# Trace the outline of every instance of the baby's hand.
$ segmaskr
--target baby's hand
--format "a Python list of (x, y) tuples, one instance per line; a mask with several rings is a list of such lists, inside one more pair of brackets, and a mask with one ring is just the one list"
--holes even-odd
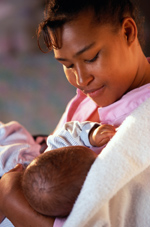
[(113, 137), (116, 132), (116, 130), (114, 126), (110, 125), (109, 125), (103, 124), (105, 125), (101, 125), (95, 128), (95, 127), (92, 128), (89, 134), (89, 140), (92, 146), (100, 147), (104, 145), (109, 142), (109, 140)]

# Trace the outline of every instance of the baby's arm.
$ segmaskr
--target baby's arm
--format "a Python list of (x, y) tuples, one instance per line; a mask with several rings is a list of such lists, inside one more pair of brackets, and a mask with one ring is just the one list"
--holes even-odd
[(82, 146), (88, 146), (86, 147), (96, 146), (100, 147), (107, 143), (110, 139), (115, 133), (115, 129), (114, 126), (106, 125), (100, 125), (99, 123), (86, 121), (84, 122), (73, 121), (71, 122), (67, 122), (61, 129), (57, 130), (54, 134), (49, 136), (47, 140), (47, 143), (48, 147), (46, 151), (55, 149), (60, 147), (81, 145)]
[(75, 146), (79, 145), (84, 146), (91, 147), (91, 145), (89, 142), (89, 131), (96, 125), (100, 125), (97, 123), (86, 121), (84, 122), (73, 121), (65, 123), (63, 127), (56, 131), (55, 132), (54, 134), (49, 136), (47, 140), (47, 143), (48, 147), (46, 151), (55, 149), (60, 147), (71, 146)]
[(104, 145), (109, 142), (110, 139), (115, 135), (116, 131), (115, 127), (111, 125), (103, 124), (105, 125), (99, 125), (101, 126), (96, 125), (93, 127), (89, 133), (89, 140), (92, 146), (99, 147), (103, 146)]

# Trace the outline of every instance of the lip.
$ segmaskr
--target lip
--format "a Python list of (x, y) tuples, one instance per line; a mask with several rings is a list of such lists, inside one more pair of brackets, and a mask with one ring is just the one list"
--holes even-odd
[(101, 88), (88, 90), (83, 90), (84, 93), (88, 96), (92, 98), (93, 97), (100, 96), (98, 95), (102, 94), (105, 88), (104, 84), (103, 86), (99, 87)]

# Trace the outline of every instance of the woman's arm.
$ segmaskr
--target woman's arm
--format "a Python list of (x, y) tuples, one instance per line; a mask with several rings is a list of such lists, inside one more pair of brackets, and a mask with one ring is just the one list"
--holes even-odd
[(21, 189), (21, 185), (20, 182), (23, 169), (22, 165), (18, 165), (12, 170), (7, 173), (1, 178), (0, 183), (0, 211), (12, 222), (15, 227), (43, 227), (52, 227), (54, 222), (53, 218), (46, 217), (39, 214), (32, 209), (29, 205), (25, 199)]

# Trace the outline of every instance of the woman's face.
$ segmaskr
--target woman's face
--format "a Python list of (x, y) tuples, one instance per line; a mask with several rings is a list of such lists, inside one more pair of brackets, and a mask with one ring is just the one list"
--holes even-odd
[(75, 20), (64, 25), (62, 32), (62, 49), (54, 49), (54, 53), (55, 57), (63, 66), (65, 74), (68, 80), (72, 85), (81, 90), (95, 102), (101, 107), (106, 106), (114, 102), (120, 98), (126, 91), (131, 89), (134, 80), (136, 76), (136, 68), (134, 67), (133, 56), (130, 45), (128, 45), (127, 41), (127, 37), (122, 27), (115, 32), (113, 29), (112, 25), (108, 24), (103, 25), (91, 23), (92, 19), (92, 13), (87, 15), (84, 13)]

